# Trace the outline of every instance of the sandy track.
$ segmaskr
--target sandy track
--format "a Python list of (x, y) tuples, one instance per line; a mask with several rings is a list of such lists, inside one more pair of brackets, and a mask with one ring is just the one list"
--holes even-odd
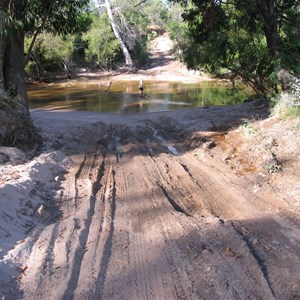
[[(81, 155), (66, 182), (67, 191), (63, 197), (62, 202), (74, 201), (67, 209), (61, 222), (46, 228), (35, 242), (28, 263), (28, 270), (22, 281), (22, 285), (25, 299), (184, 299), (214, 299), (223, 294), (231, 298), (236, 292), (243, 298), (254, 294), (260, 298), (272, 298), (272, 293), (260, 267), (246, 245), (230, 224), (223, 225), (218, 218), (212, 217), (201, 218), (191, 216), (199, 214), (197, 207), (214, 211), (215, 203), (206, 207), (203, 200), (197, 203), (197, 194), (203, 195), (199, 186), (182, 167), (181, 163), (167, 154), (158, 159), (141, 156), (130, 158), (123, 158), (116, 165), (115, 158), (97, 153), (90, 155)], [(209, 177), (205, 183), (206, 187), (205, 194), (215, 194), (215, 187), (208, 184)], [(209, 242), (206, 232), (210, 226), (217, 241)], [(222, 240), (229, 239), (227, 247), (234, 250), (237, 254), (228, 249), (226, 255), (226, 244), (216, 245), (220, 235)], [(209, 285), (215, 283), (220, 285), (215, 294), (210, 292)], [(227, 195), (218, 194), (220, 207), (226, 200)], [(203, 181), (192, 170), (199, 183)], [(213, 269), (222, 268), (221, 275)], [(210, 257), (202, 267), (206, 256)], [(215, 256), (216, 260), (213, 264), (211, 256)], [(190, 198), (194, 201), (187, 201), (183, 198)], [(179, 174), (174, 173), (174, 169), (179, 170)], [(173, 173), (177, 178), (171, 178)], [(35, 261), (38, 255), (39, 262)], [(205, 230), (200, 229), (205, 225)]]
[[(297, 187), (291, 188), (297, 181), (297, 167), (281, 175), (255, 171), (255, 161), (248, 165), (248, 154), (242, 153), (244, 140), (236, 133), (231, 134), (229, 130), (254, 118), (266, 118), (266, 110), (261, 103), (250, 103), (237, 107), (219, 107), (128, 116), (82, 112), (68, 112), (34, 111), (32, 115), (45, 140), (44, 154), (21, 167), (1, 167), (0, 200), (6, 200), (1, 208), (0, 247), (0, 296), (6, 299), (210, 299), (300, 299), (300, 205)], [(148, 69), (132, 76), (139, 79), (140, 74), (165, 77), (171, 63), (176, 71), (178, 67), (169, 55), (168, 37), (163, 35), (156, 42), (153, 53), (153, 65)], [(30, 169), (30, 178), (22, 179), (22, 171)], [(20, 202), (20, 207), (9, 207), (10, 201)], [(293, 151), (296, 167), (300, 152)], [(175, 78), (187, 79), (185, 74), (175, 74)]]
[[(299, 228), (291, 223), (292, 219), (283, 218), (274, 211), (280, 211), (280, 207), (267, 199), (258, 197), (246, 179), (233, 173), (223, 161), (211, 155), (208, 147), (189, 148), (189, 132), (182, 129), (186, 128), (188, 111), (181, 113), (186, 116), (178, 119), (178, 113), (172, 112), (176, 119), (159, 115), (149, 120), (145, 114), (143, 121), (139, 115), (131, 127), (115, 121), (111, 123), (91, 123), (77, 128), (73, 122), (65, 122), (64, 136), (61, 140), (61, 132), (51, 133), (51, 140), (55, 139), (55, 133), (64, 145), (60, 150), (69, 158), (69, 168), (62, 181), (62, 188), (57, 199), (61, 216), (56, 222), (34, 230), (21, 246), (16, 259), (26, 266), (26, 272), (18, 277), (23, 299), (236, 299), (291, 299), (298, 294), (299, 280), (299, 247), (297, 235)], [(190, 111), (190, 125), (195, 133), (195, 111)], [(43, 127), (62, 128), (62, 124), (48, 123), (44, 118)], [(288, 223), (289, 235), (284, 232)], [(199, 109), (198, 120), (203, 120)]]

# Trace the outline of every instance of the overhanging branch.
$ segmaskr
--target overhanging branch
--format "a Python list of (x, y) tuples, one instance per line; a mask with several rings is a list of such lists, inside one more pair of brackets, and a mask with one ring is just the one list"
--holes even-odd
[(137, 4), (133, 7), (135, 8), (144, 3), (148, 1), (147, 0), (143, 0), (141, 1)]

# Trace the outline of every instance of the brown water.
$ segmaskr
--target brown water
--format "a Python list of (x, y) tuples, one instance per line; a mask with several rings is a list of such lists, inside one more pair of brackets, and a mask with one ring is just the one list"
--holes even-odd
[(31, 109), (41, 108), (52, 109), (65, 109), (104, 112), (128, 113), (151, 112), (172, 110), (217, 105), (231, 105), (241, 103), (250, 96), (242, 92), (236, 92), (229, 86), (212, 81), (194, 84), (189, 84), (169, 82), (144, 81), (144, 85), (145, 97), (141, 98), (138, 93), (138, 82), (128, 81), (120, 81), (118, 82), (113, 82), (109, 89), (104, 85), (66, 84), (36, 85), (29, 85), (28, 90), (29, 104)]

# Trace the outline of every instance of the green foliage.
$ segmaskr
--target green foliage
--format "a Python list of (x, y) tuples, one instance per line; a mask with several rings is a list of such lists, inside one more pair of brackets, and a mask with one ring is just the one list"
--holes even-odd
[[(138, 0), (129, 1), (125, 0), (121, 0), (116, 3), (113, 8), (116, 23), (117, 23), (123, 40), (131, 53), (132, 58), (139, 64), (142, 64), (146, 62), (148, 58), (146, 43), (148, 39), (148, 32), (147, 28), (151, 23), (151, 19), (155, 10), (151, 8), (156, 0), (152, 0), (142, 3)], [(159, 9), (159, 5), (157, 5), (157, 12)]]
[[(122, 38), (129, 50), (134, 61), (139, 65), (143, 65), (148, 61), (147, 42), (153, 38), (156, 33), (149, 25), (157, 25), (155, 27), (161, 29), (165, 27), (167, 23), (166, 21), (168, 17), (166, 7), (160, 0), (152, 0), (144, 2), (137, 0), (130, 1), (124, 0), (116, 2), (112, 2), (112, 6), (114, 17)], [(88, 33), (84, 35), (84, 40), (88, 41), (89, 46), (86, 52), (87, 61), (96, 61), (100, 66), (105, 67), (109, 66), (121, 59), (119, 44), (112, 31), (106, 13), (102, 12), (100, 17), (97, 16), (93, 18), (93, 23)]]
[(145, 65), (147, 62), (149, 57), (147, 49), (147, 43), (145, 39), (140, 39), (136, 44), (133, 50), (134, 58), (135, 59), (137, 64), (141, 66), (141, 65)]
[(282, 93), (271, 98), (273, 106), (273, 109), (272, 114), (279, 117), (283, 119), (292, 118), (300, 118), (300, 79), (296, 77), (291, 77), (291, 81), (287, 87), (287, 90)]
[(88, 43), (87, 41), (83, 39), (82, 34), (77, 34), (79, 35), (75, 35), (74, 44), (74, 55), (83, 59), (84, 59), (85, 55), (85, 51), (88, 47)]
[[(52, 70), (63, 69), (68, 68), (71, 62), (74, 50), (74, 46), (75, 36), (71, 35), (63, 36), (50, 34), (52, 33), (42, 32), (38, 37), (36, 41), (35, 46), (33, 50), (32, 57), (34, 57), (34, 61), (33, 61), (28, 65), (27, 69), (30, 73), (34, 72), (37, 63), (41, 65), (44, 69), (48, 70)], [(32, 37), (30, 37), (25, 39), (25, 51), (30, 47)]]
[(63, 34), (79, 32), (87, 30), (87, 29), (91, 22), (89, 14), (84, 9), (89, 1), (87, 0), (71, 0), (50, 1), (33, 0), (22, 2), (16, 4), (11, 2), (4, 4), (5, 8), (1, 8), (1, 14), (4, 14), (4, 27), (0, 32), (0, 36), (5, 37), (9, 36), (9, 35), (12, 30), (24, 32), (28, 34), (33, 34), (37, 29), (42, 30), (46, 30), (55, 34)]
[(24, 18), (25, 32), (30, 33), (34, 33), (36, 29), (42, 25), (45, 30), (54, 34), (62, 34), (73, 33), (82, 31), (86, 30), (89, 25), (91, 21), (88, 14), (84, 9), (89, 1), (87, 0), (71, 0), (50, 1), (32, 0), (26, 2), (27, 4), (25, 8)]
[(281, 65), (295, 75), (299, 75), (300, 73), (300, 19), (300, 1), (298, 0), (296, 1), (289, 1), (282, 13), (281, 27), (280, 36), (280, 53), (279, 57)]
[(44, 52), (44, 56), (46, 60), (59, 64), (63, 62), (66, 63), (70, 62), (70, 61), (72, 57), (74, 46), (74, 41), (75, 37), (72, 35), (63, 36), (57, 35), (53, 36), (52, 34), (48, 33), (44, 33), (42, 36), (43, 42), (42, 40), (42, 45)]
[(144, 18), (146, 18), (148, 24), (154, 25), (154, 24), (160, 27), (161, 29), (166, 30), (169, 19), (169, 12), (167, 7), (163, 4), (161, 0), (154, 0), (150, 1), (147, 1), (145, 4), (143, 9), (144, 13)]
[(3, 28), (1, 28), (0, 33), (0, 38), (4, 38), (9, 37), (12, 31), (18, 31), (23, 29), (23, 22), (20, 20), (16, 19), (13, 15), (9, 10), (5, 11), (6, 10), (1, 10), (0, 14), (3, 16)]
[(182, 7), (178, 4), (174, 4), (169, 12), (168, 20), (168, 25), (167, 29), (174, 44), (174, 51), (176, 56), (182, 60), (184, 60), (184, 55), (183, 57), (184, 50), (188, 49), (193, 42), (189, 34), (189, 32), (188, 23), (183, 20), (182, 17), (183, 11)]
[[(274, 13), (264, 6), (263, 2), (252, 0), (246, 2), (235, 0), (229, 2), (204, 0), (194, 0), (190, 2), (181, 1), (184, 5), (183, 17), (186, 23), (171, 26), (172, 36), (179, 38), (178, 44), (182, 51), (182, 58), (190, 68), (199, 68), (203, 67), (210, 72), (217, 74), (222, 70), (227, 69), (231, 74), (232, 79), (242, 79), (253, 88), (258, 95), (266, 95), (271, 92), (278, 92), (276, 72), (279, 66), (298, 74), (299, 70), (299, 44), (300, 39), (299, 34), (300, 15), (297, 11), (297, 0), (286, 3), (279, 1), (270, 1), (274, 8)], [(188, 23), (188, 31), (184, 28)]]
[[(25, 16), (26, 16), (25, 27), (27, 34), (25, 52), (28, 52), (32, 38), (40, 26), (44, 29), (41, 37), (36, 40), (36, 44), (33, 55), (46, 69), (57, 66), (61, 61), (65, 62), (70, 60), (71, 55), (77, 59), (76, 61), (84, 62), (85, 61), (95, 63), (104, 68), (110, 67), (122, 59), (119, 43), (115, 37), (110, 25), (104, 7), (100, 17), (92, 12), (92, 10), (87, 10), (85, 5), (88, 1), (50, 1), (43, 2), (39, 0), (33, 0), (28, 5)], [(139, 65), (147, 63), (148, 57), (147, 48), (148, 32), (148, 25), (157, 23), (163, 27), (167, 22), (167, 7), (158, 0), (152, 0), (140, 4), (140, 0), (128, 1), (123, 0), (116, 2), (112, 2), (115, 19), (121, 32), (122, 37), (130, 51), (133, 58)], [(32, 71), (37, 65), (31, 61), (27, 69)], [(67, 33), (75, 33), (70, 42), (70, 35), (67, 39), (60, 36), (67, 36)], [(53, 36), (53, 42), (48, 44), (46, 43)], [(49, 32), (54, 35), (46, 36), (44, 32)], [(51, 47), (52, 43), (56, 47)]]
[(82, 35), (82, 39), (87, 42), (88, 45), (85, 51), (87, 62), (96, 62), (100, 66), (105, 68), (109, 67), (118, 60), (121, 54), (118, 40), (115, 37), (110, 25), (107, 15), (104, 14), (100, 17), (95, 17), (89, 31)]

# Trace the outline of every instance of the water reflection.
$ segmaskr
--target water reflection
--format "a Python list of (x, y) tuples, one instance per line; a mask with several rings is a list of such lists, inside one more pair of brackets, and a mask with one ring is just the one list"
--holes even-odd
[(105, 112), (130, 113), (151, 112), (198, 107), (217, 105), (231, 105), (241, 103), (250, 96), (243, 92), (236, 92), (229, 86), (215, 82), (206, 82), (195, 84), (189, 84), (169, 82), (144, 81), (145, 97), (140, 98), (138, 91), (138, 82), (128, 81), (120, 81), (112, 83), (109, 89), (104, 85), (89, 85), (79, 84), (67, 86), (62, 84), (42, 85), (33, 85), (28, 87), (28, 92), (30, 108), (66, 109)]

